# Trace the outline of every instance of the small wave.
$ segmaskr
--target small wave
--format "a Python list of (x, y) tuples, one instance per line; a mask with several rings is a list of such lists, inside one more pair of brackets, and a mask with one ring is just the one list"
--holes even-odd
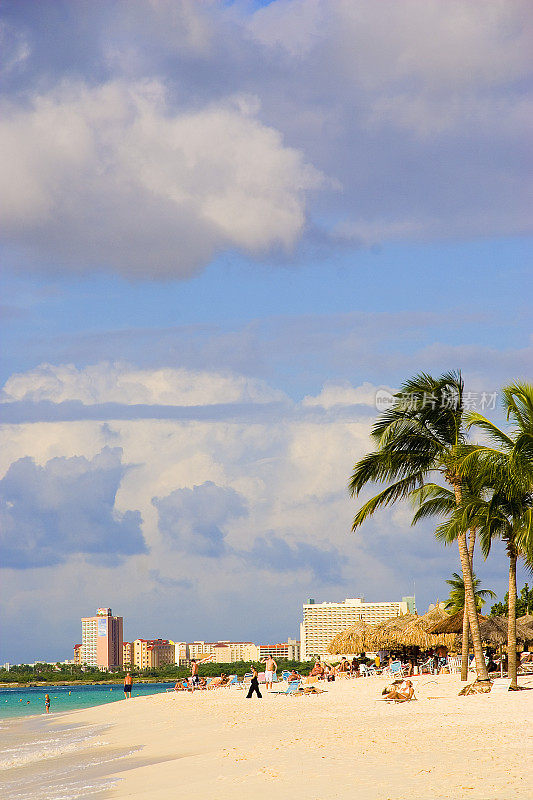
[(94, 741), (94, 737), (100, 731), (88, 730), (82, 734), (69, 731), (60, 736), (44, 739), (40, 738), (0, 750), (0, 771), (25, 766), (38, 761), (48, 760), (73, 753), (84, 748), (91, 739), (91, 746), (101, 746), (107, 743), (103, 741)]

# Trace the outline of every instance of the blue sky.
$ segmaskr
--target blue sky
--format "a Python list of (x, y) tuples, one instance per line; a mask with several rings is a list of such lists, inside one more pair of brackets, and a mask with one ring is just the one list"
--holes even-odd
[[(376, 387), (395, 387), (413, 372), (462, 369), (474, 398), (515, 378), (531, 378), (533, 347), (531, 319), (530, 88), (528, 37), (532, 16), (526, 3), (391, 3), (291, 0), (258, 3), (121, 2), (93, 5), (48, 1), (4, 4), (1, 35), (6, 49), (0, 146), (2, 157), (2, 379), (5, 414), (2, 486), (18, 548), (7, 540), (3, 586), (6, 596), (2, 660), (67, 657), (79, 634), (79, 617), (104, 604), (125, 615), (128, 637), (281, 639), (297, 633), (302, 601), (309, 595), (328, 600), (363, 594), (374, 601), (409, 594), (415, 580), (420, 609), (446, 593), (445, 579), (458, 567), (456, 554), (434, 543), (430, 526), (412, 533), (406, 508), (383, 513), (355, 538), (347, 532), (355, 509), (345, 490), (352, 464), (367, 449)], [(496, 552), (477, 572), (502, 596), (506, 588), (505, 558)], [(20, 618), (29, 616), (26, 638), (14, 637)], [(261, 611), (266, 593), (275, 597), (268, 619)], [(406, 563), (390, 564), (400, 541)], [(176, 624), (177, 610), (191, 607), (184, 623)], [(59, 607), (49, 636), (43, 622)], [(248, 609), (236, 625), (235, 606)]]

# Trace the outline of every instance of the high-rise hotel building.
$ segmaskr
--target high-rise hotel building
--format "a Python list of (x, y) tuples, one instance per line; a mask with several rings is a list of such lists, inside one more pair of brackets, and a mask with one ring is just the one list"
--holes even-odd
[(326, 656), (332, 639), (338, 634), (361, 620), (367, 623), (374, 624), (396, 617), (414, 610), (414, 597), (404, 597), (401, 601), (366, 603), (363, 598), (353, 598), (347, 599), (343, 602), (329, 602), (317, 603), (312, 599), (307, 603), (303, 605), (303, 621), (300, 627), (301, 637), (301, 661), (307, 661), (316, 656)]
[(81, 663), (104, 669), (123, 666), (123, 617), (112, 616), (112, 610), (108, 608), (99, 608), (95, 617), (82, 618), (82, 644)]

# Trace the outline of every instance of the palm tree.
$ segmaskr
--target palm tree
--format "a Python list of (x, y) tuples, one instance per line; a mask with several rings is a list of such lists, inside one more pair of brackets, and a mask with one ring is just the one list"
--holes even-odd
[[(418, 508), (412, 521), (413, 525), (423, 519), (435, 516), (443, 516), (450, 520), (457, 507), (455, 492), (433, 483), (428, 483), (411, 493), (411, 499)], [(464, 601), (462, 606), (463, 614), (461, 679), (466, 681), (468, 673), (469, 647), (469, 633), (470, 629), (468, 615), (468, 610)], [(468, 544), (468, 552), (471, 570), (473, 570), (473, 559), (476, 536), (476, 528), (471, 526)], [(472, 477), (469, 486), (463, 488), (463, 497), (466, 489), (472, 495), (474, 483)], [(481, 487), (476, 486), (476, 492), (480, 493)], [(476, 604), (476, 611), (480, 611)]]
[[(464, 610), (465, 606), (465, 591), (463, 578), (459, 574), (454, 572), (451, 579), (449, 579), (445, 582), (451, 587), (448, 600), (445, 606), (445, 610), (452, 614), (454, 614)], [(481, 581), (473, 574), (473, 579), (474, 593), (478, 614), (489, 598), (494, 599), (496, 595), (491, 589), (480, 589)]]
[(482, 552), (488, 556), (493, 538), (500, 538), (505, 542), (509, 563), (508, 626), (508, 652), (509, 674), (512, 689), (517, 689), (516, 636), (516, 571), (517, 559), (521, 556), (533, 566), (533, 385), (522, 382), (517, 382), (503, 388), (503, 402), (507, 417), (511, 424), (510, 430), (506, 433), (479, 413), (471, 413), (468, 417), (468, 427), (475, 426), (487, 436), (495, 446), (472, 445), (461, 466), (461, 472), (465, 475), (474, 472), (487, 487), (487, 499), (468, 504), (463, 511), (463, 525), (468, 517), (479, 525)]
[[(352, 527), (354, 531), (378, 509), (410, 496), (413, 491), (422, 487), (430, 474), (437, 470), (452, 488), (456, 505), (461, 503), (464, 489), (468, 487), (468, 478), (459, 472), (459, 460), (466, 442), (464, 427), (463, 382), (460, 372), (449, 372), (438, 378), (422, 373), (404, 383), (400, 392), (395, 395), (391, 407), (380, 415), (373, 427), (372, 434), (377, 449), (363, 457), (355, 466), (349, 486), (352, 496), (357, 496), (371, 482), (390, 484), (386, 488), (362, 506), (355, 516)], [(483, 654), (472, 581), (472, 571), (465, 530), (457, 538), (466, 594), (466, 607), (472, 636), (478, 680), (489, 681)]]

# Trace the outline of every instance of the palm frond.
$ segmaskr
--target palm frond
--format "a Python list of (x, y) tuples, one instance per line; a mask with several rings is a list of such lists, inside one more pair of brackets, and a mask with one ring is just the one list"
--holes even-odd
[(363, 505), (354, 518), (351, 531), (355, 531), (368, 518), (376, 511), (408, 496), (412, 490), (417, 488), (421, 483), (424, 475), (420, 474), (411, 475), (391, 485)]

